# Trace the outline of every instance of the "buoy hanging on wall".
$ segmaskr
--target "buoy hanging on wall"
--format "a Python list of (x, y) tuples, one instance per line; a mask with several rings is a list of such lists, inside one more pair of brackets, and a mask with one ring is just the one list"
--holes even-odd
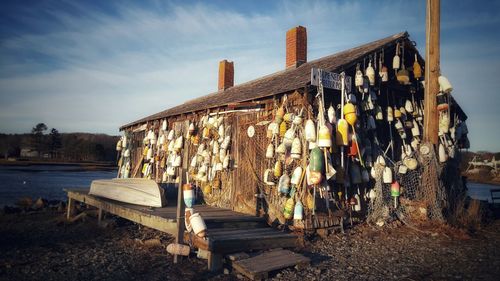
[(365, 73), (369, 80), (369, 83), (372, 87), (375, 83), (375, 71), (373, 67), (372, 68), (372, 63), (370, 59), (368, 66), (365, 71)]

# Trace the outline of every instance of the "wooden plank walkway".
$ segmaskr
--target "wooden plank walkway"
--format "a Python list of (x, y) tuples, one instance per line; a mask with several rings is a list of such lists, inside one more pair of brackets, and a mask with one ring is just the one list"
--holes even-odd
[[(184, 241), (189, 242), (192, 247), (208, 251), (208, 265), (211, 270), (219, 270), (222, 265), (222, 258), (223, 254), (254, 250), (270, 249), (279, 247), (284, 248), (296, 247), (297, 235), (283, 232), (268, 226), (264, 218), (258, 217), (237, 212), (227, 209), (213, 207), (205, 205), (195, 205), (193, 209), (202, 216), (207, 226), (207, 238), (200, 238), (191, 233), (184, 232)], [(65, 189), (68, 195), (68, 211), (67, 216), (69, 220), (75, 213), (75, 202), (80, 202), (97, 208), (100, 214), (104, 212), (113, 214), (154, 229), (171, 234), (175, 236), (177, 232), (176, 212), (178, 206), (170, 206), (159, 208), (153, 208), (129, 204), (87, 194), (89, 190)]]

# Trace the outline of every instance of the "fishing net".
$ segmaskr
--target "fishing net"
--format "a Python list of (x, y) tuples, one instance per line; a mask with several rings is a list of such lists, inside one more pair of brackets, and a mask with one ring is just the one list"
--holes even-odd
[[(369, 200), (367, 220), (370, 223), (374, 223), (380, 226), (389, 221), (394, 219), (398, 219), (408, 224), (412, 224), (416, 225), (429, 220), (443, 222), (451, 215), (458, 206), (457, 202), (463, 199), (465, 195), (465, 189), (460, 179), (459, 170), (451, 166), (458, 161), (449, 161), (445, 164), (439, 163), (433, 147), (429, 145), (430, 149), (429, 153), (424, 155), (417, 150), (412, 156), (418, 159), (419, 164), (417, 169), (409, 170), (403, 174), (395, 172), (395, 179), (400, 182), (401, 190), (400, 196), (395, 198), (391, 196), (391, 184), (387, 184), (383, 183), (382, 175), (383, 167), (379, 166), (374, 166), (375, 172), (374, 189), (375, 197)], [(394, 163), (394, 170), (399, 171), (400, 166), (404, 165), (401, 161)]]

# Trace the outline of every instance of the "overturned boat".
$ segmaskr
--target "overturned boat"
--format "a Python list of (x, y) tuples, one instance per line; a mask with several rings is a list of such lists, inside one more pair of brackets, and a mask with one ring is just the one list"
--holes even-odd
[(162, 207), (166, 205), (166, 202), (163, 189), (153, 180), (149, 179), (135, 178), (128, 178), (126, 179), (117, 178), (111, 179), (96, 180), (92, 181), (89, 194), (127, 203), (153, 207)]

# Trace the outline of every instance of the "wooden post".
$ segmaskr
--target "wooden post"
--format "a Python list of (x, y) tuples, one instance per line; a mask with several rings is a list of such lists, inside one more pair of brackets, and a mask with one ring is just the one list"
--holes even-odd
[(98, 225), (101, 225), (102, 224), (103, 216), (103, 210), (102, 208), (98, 208)]
[(426, 11), (426, 54), (425, 77), (424, 117), (424, 121), (423, 138), (425, 142), (429, 142), (433, 144), (438, 144), (438, 118), (436, 104), (436, 97), (439, 91), (439, 85), (438, 78), (440, 74), (440, 0), (427, 0)]
[(67, 219), (70, 220), (73, 215), (75, 211), (75, 200), (69, 197), (68, 197), (67, 214)]
[[(185, 228), (184, 220), (185, 218), (185, 208), (183, 198), (183, 184), (187, 183), (188, 181), (186, 174), (188, 164), (189, 148), (188, 142), (186, 139), (184, 142), (183, 149), (182, 166), (179, 170), (179, 176), (178, 193), (177, 204), (176, 221), (177, 227), (176, 240), (175, 238), (176, 243), (181, 244), (183, 243)], [(182, 258), (182, 256), (174, 255), (174, 263), (178, 263)], [(184, 125), (188, 125), (184, 127), (189, 128), (189, 121)]]

